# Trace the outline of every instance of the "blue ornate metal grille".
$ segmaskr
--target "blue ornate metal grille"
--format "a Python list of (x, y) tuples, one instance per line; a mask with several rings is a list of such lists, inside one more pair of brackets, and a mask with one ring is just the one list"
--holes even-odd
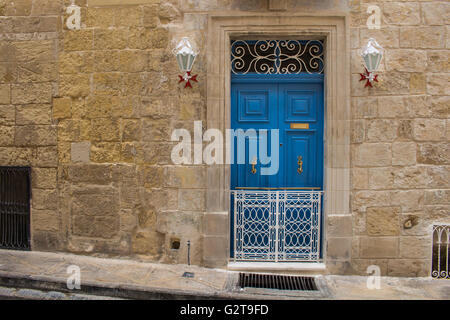
[(231, 43), (231, 65), (232, 73), (237, 74), (245, 74), (249, 73), (264, 74), (283, 74), (316, 73), (320, 74), (324, 72), (324, 54), (323, 41), (319, 40), (233, 40)]
[(234, 261), (312, 261), (316, 262), (320, 260), (320, 224), (322, 191), (259, 191), (238, 190), (232, 191), (234, 204)]

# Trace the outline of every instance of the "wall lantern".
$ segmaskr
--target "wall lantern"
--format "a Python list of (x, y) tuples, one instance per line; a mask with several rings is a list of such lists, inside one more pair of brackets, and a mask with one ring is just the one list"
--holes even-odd
[(379, 76), (376, 74), (374, 74), (377, 70), (380, 64), (381, 60), (383, 56), (384, 50), (373, 38), (370, 38), (366, 46), (362, 48), (361, 55), (363, 59), (365, 67), (365, 74), (360, 73), (360, 81), (366, 80), (365, 88), (366, 86), (372, 87), (372, 82), (378, 82), (377, 77)]
[(179, 75), (179, 83), (186, 82), (185, 87), (189, 87), (192, 88), (191, 81), (197, 82), (197, 75), (191, 75), (191, 71), (196, 57), (198, 53), (197, 53), (187, 37), (183, 37), (175, 48), (173, 49), (173, 53), (176, 57), (179, 67), (180, 71), (184, 73), (183, 75)]

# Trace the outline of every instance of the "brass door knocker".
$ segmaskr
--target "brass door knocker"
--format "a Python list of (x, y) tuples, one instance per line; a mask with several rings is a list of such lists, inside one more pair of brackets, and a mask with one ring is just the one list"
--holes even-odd
[(301, 174), (303, 171), (303, 165), (302, 156), (298, 156), (298, 163), (297, 161), (298, 166), (297, 170), (298, 174)]

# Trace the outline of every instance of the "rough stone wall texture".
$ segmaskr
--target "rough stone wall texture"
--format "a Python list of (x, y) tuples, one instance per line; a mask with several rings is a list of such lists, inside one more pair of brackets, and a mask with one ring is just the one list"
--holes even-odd
[[(193, 120), (206, 120), (206, 33), (208, 12), (217, 10), (268, 11), (268, 0), (239, 1), (235, 0), (153, 0), (131, 1), (133, 5), (108, 6), (108, 0), (75, 0), (82, 10), (81, 30), (68, 30), (65, 26), (67, 0), (0, 0), (0, 161), (2, 165), (31, 165), (33, 170), (32, 232), (34, 250), (59, 250), (85, 254), (126, 256), (170, 263), (186, 263), (187, 240), (191, 241), (191, 263), (202, 264), (202, 215), (205, 210), (206, 169), (203, 165), (177, 166), (170, 162), (170, 135), (174, 128), (193, 128)], [(352, 219), (333, 220), (333, 228), (353, 228), (353, 237), (336, 238), (328, 247), (329, 255), (343, 262), (329, 272), (365, 274), (368, 264), (380, 265), (383, 275), (426, 276), (429, 270), (430, 238), (429, 225), (435, 221), (448, 221), (450, 209), (449, 83), (449, 4), (445, 1), (388, 1), (376, 0), (322, 1), (287, 1), (287, 9), (305, 12), (349, 12), (351, 55), (351, 105)], [(178, 67), (171, 53), (172, 41), (182, 36), (193, 37), (201, 49), (193, 70), (201, 77), (192, 90), (185, 90), (177, 84)], [(362, 66), (357, 50), (373, 35), (386, 50), (379, 81), (374, 88), (367, 89), (358, 81)], [(369, 4), (377, 4), (382, 12), (381, 30), (369, 30), (366, 25)], [(180, 250), (170, 249), (173, 240), (180, 241)], [(413, 228), (403, 227), (409, 218)]]
[(0, 165), (32, 165), (32, 215), (33, 246), (54, 250), (61, 249), (62, 233), (57, 184), (58, 178), (57, 123), (52, 116), (52, 100), (58, 91), (58, 67), (59, 35), (61, 6), (45, 1), (23, 0), (19, 1), (0, 1)]
[[(352, 268), (360, 273), (364, 273), (368, 264), (380, 265), (383, 274), (394, 276), (428, 276), (430, 268), (431, 245), (430, 227), (433, 222), (450, 222), (450, 152), (449, 148), (450, 116), (449, 82), (450, 78), (449, 30), (450, 4), (445, 1), (419, 1), (413, 2), (379, 1), (351, 1), (351, 10), (352, 82), (351, 86), (352, 104), (352, 193), (351, 206), (353, 214), (353, 233)], [(373, 89), (364, 88), (359, 81), (361, 66), (358, 49), (367, 42), (368, 37), (374, 37), (386, 50), (379, 82)], [(381, 28), (369, 30), (366, 26), (367, 8), (371, 4), (377, 4), (382, 11)]]
[[(64, 214), (63, 229), (67, 231), (67, 250), (82, 253), (117, 254), (123, 256), (133, 256), (164, 262), (187, 263), (187, 240), (191, 242), (191, 263), (201, 264), (201, 218), (205, 208), (205, 170), (202, 166), (180, 167), (172, 165), (170, 158), (172, 144), (170, 137), (174, 128), (192, 128), (194, 120), (205, 120), (205, 82), (200, 82), (191, 90), (185, 90), (177, 84), (178, 67), (171, 52), (172, 28), (178, 28), (184, 19), (178, 7), (168, 2), (144, 1), (144, 5), (116, 6), (87, 6), (82, 2), (77, 3), (82, 7), (82, 28), (76, 31), (63, 29), (61, 33), (61, 49), (58, 56), (59, 94), (54, 100), (54, 109), (58, 123), (58, 150), (60, 174), (61, 209)], [(205, 73), (201, 57), (196, 63), (197, 72)], [(180, 241), (180, 249), (172, 249), (172, 241)]]

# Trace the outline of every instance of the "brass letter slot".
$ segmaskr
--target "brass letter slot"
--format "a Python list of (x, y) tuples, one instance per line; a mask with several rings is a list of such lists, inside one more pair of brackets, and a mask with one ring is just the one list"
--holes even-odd
[(309, 129), (309, 123), (290, 123), (290, 129)]

